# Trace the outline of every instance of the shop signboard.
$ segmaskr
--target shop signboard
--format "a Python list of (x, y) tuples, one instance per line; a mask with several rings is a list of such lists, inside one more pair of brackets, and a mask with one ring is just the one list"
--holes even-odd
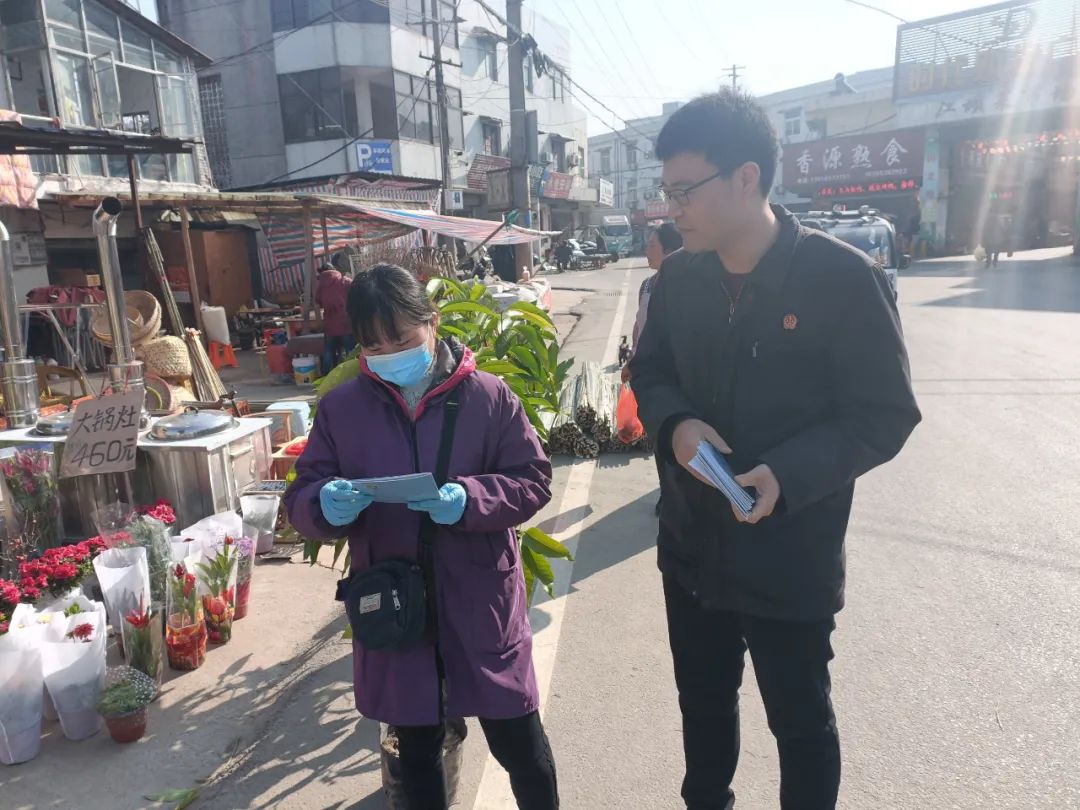
[(488, 194), (487, 201), (489, 210), (497, 211), (508, 210), (512, 204), (510, 168), (496, 169), (487, 172), (487, 188)]
[(980, 90), (995, 88), (1007, 95), (1014, 83), (1029, 78), (1032, 87), (1049, 88), (1052, 94), (1068, 96), (1080, 39), (1074, 19), (1075, 4), (1069, 0), (1013, 0), (949, 15), (905, 24), (898, 27), (894, 81), (894, 95), (897, 101), (920, 100), (936, 97), (972, 97), (967, 102), (969, 116), (994, 113), (991, 109), (976, 112), (969, 109), (979, 104)]
[(573, 184), (573, 176), (565, 173), (545, 170), (541, 180), (541, 196), (551, 199), (567, 199)]
[(612, 207), (614, 203), (614, 186), (612, 182), (601, 178), (598, 181), (598, 204), (601, 206)]
[(60, 470), (60, 478), (94, 474), (128, 472), (136, 467), (136, 447), (144, 396), (141, 389), (105, 396), (81, 402), (76, 406), (71, 427), (66, 440)]
[(810, 196), (823, 187), (862, 186), (917, 180), (922, 175), (925, 132), (920, 129), (896, 130), (836, 137), (785, 146), (782, 164), (782, 181), (787, 190), (802, 196)]
[(47, 260), (46, 251), (46, 244), (44, 235), (39, 233), (13, 233), (10, 238), (11, 254), (15, 266), (24, 266), (45, 264)]
[(659, 199), (652, 199), (645, 202), (645, 214), (648, 219), (656, 219), (669, 217), (669, 206), (667, 202)]

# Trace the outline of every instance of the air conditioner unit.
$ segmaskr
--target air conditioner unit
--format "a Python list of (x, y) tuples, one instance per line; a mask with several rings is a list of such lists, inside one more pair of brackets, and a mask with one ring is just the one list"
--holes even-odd
[(460, 210), (464, 209), (464, 191), (460, 189), (445, 189), (443, 193), (444, 210)]
[(568, 166), (572, 167), (576, 167), (580, 165), (580, 156), (576, 154), (571, 154), (567, 160)]

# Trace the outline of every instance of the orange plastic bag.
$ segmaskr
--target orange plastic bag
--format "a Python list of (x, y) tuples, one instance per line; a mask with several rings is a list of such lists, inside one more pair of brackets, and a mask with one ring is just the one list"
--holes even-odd
[(618, 439), (625, 444), (631, 444), (641, 439), (645, 434), (644, 428), (638, 416), (638, 408), (636, 398), (630, 387), (624, 384), (619, 395), (616, 411), (616, 426)]

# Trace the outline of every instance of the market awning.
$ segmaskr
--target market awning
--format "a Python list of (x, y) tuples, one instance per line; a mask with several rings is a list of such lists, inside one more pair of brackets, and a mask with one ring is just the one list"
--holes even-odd
[(440, 214), (428, 209), (410, 210), (380, 206), (342, 200), (340, 202), (362, 212), (393, 223), (436, 233), (441, 235), (474, 243), (487, 242), (492, 245), (506, 245), (532, 242), (540, 238), (558, 236), (560, 232), (532, 230), (513, 225), (501, 228), (494, 237), (488, 238), (495, 229), (501, 227), (497, 221), (486, 220)]

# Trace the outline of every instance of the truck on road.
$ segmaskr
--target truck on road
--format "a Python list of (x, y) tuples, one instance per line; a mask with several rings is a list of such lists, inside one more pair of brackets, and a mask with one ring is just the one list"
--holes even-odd
[(633, 239), (628, 209), (620, 209), (602, 208), (591, 211), (588, 225), (589, 230), (598, 232), (603, 236), (606, 247), (608, 253), (618, 258), (622, 258), (631, 252)]

